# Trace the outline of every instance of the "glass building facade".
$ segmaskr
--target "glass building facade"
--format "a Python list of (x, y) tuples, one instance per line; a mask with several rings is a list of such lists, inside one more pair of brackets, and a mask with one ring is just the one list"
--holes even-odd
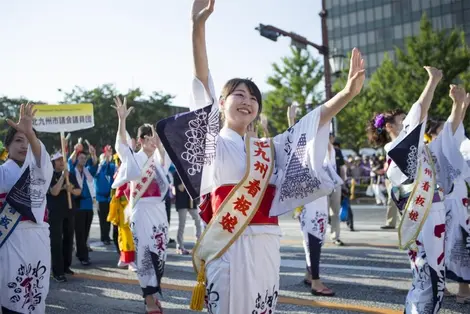
[(366, 58), (367, 73), (369, 77), (381, 63), (386, 53), (394, 60), (394, 47), (404, 48), (406, 37), (417, 35), (419, 31), (421, 18), (424, 12), (431, 20), (435, 30), (441, 30), (459, 28), (465, 31), (467, 41), (470, 45), (470, 0), (326, 0), (326, 8), (328, 13), (327, 21), (329, 44), (330, 49), (336, 48), (340, 53), (347, 55), (353, 47), (358, 47)]

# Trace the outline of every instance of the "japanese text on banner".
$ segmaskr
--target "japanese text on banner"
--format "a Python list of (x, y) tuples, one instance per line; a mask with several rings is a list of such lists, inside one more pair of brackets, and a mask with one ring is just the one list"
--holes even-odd
[(93, 105), (89, 103), (85, 103), (81, 104), (71, 104), (49, 105), (37, 105), (33, 108), (37, 109), (33, 123), (33, 127), (40, 132), (47, 132), (51, 133), (62, 132), (71, 132), (84, 129), (92, 128), (94, 124)]

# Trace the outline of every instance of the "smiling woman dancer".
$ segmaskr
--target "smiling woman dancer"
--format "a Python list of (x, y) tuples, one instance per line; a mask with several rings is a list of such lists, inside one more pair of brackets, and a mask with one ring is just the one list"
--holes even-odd
[[(364, 80), (364, 63), (358, 50), (353, 49), (349, 77), (346, 87), (333, 98), (317, 109), (309, 113), (290, 129), (272, 139), (255, 139), (248, 131), (260, 115), (262, 107), (261, 93), (255, 83), (247, 79), (233, 78), (224, 85), (220, 98), (216, 97), (209, 71), (205, 39), (205, 23), (214, 8), (214, 0), (194, 0), (192, 10), (193, 25), (192, 38), (195, 76), (192, 87), (192, 107), (194, 111), (160, 121), (157, 126), (157, 130), (190, 195), (194, 198), (204, 195), (201, 216), (208, 225), (193, 250), (193, 262), (198, 275), (198, 283), (194, 291), (190, 307), (201, 311), (205, 300), (210, 313), (236, 314), (243, 313), (274, 313), (279, 291), (280, 253), (280, 231), (277, 216), (332, 192), (334, 184), (322, 166), (328, 145), (329, 122), (361, 90)], [(225, 124), (219, 132), (220, 114)]]
[(116, 98), (114, 107), (117, 113), (119, 122), (115, 148), (122, 162), (112, 188), (118, 188), (127, 182), (130, 186), (130, 198), (126, 210), (126, 216), (129, 220), (135, 246), (137, 270), (138, 279), (143, 292), (146, 306), (146, 314), (162, 314), (163, 310), (160, 302), (157, 297), (157, 293), (161, 293), (161, 281), (163, 276), (166, 257), (166, 248), (168, 236), (168, 227), (167, 216), (164, 204), (164, 198), (169, 187), (167, 177), (170, 161), (157, 137), (152, 125), (144, 124), (138, 128), (138, 141), (141, 146), (140, 152), (134, 153), (132, 148), (131, 140), (126, 131), (126, 121), (133, 107), (127, 108), (127, 101)]
[(44, 146), (38, 139), (32, 126), (35, 111), (32, 104), (21, 105), (19, 123), (8, 120), (10, 127), (7, 132), (5, 143), (8, 153), (8, 159), (0, 168), (0, 263), (1, 267), (0, 276), (0, 313), (30, 313), (41, 314), (45, 313), (45, 302), (49, 289), (51, 256), (49, 232), (49, 225), (45, 222), (46, 214), (46, 194), (49, 188), (52, 177), (53, 170), (49, 155)]
[[(399, 234), (400, 247), (408, 250), (408, 254), (412, 271), (413, 282), (406, 299), (405, 310), (406, 314), (431, 313), (436, 313), (440, 310), (444, 294), (445, 282), (445, 219), (446, 211), (444, 203), (445, 196), (451, 192), (454, 180), (461, 176), (465, 162), (459, 150), (454, 134), (461, 121), (460, 116), (463, 109), (462, 102), (462, 89), (451, 85), (450, 96), (453, 100), (452, 112), (439, 135), (427, 145), (424, 142), (424, 127), (435, 89), (442, 78), (442, 71), (432, 67), (425, 67), (429, 77), (427, 84), (418, 101), (413, 105), (400, 126), (401, 131), (387, 149), (388, 167), (387, 174), (394, 187), (392, 193), (401, 215)], [(369, 122), (368, 132), (378, 132), (385, 127), (385, 121), (376, 117)]]

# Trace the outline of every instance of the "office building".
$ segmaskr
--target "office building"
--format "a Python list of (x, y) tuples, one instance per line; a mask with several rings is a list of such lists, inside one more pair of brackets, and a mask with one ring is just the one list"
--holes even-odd
[(330, 49), (336, 48), (340, 53), (347, 55), (353, 47), (358, 47), (365, 56), (368, 76), (372, 74), (382, 62), (386, 52), (394, 60), (394, 47), (404, 48), (406, 37), (417, 35), (419, 31), (422, 14), (426, 13), (431, 20), (435, 30), (446, 30), (458, 27), (464, 30), (466, 34), (466, 40), (470, 45), (470, 0), (326, 0), (328, 36)]

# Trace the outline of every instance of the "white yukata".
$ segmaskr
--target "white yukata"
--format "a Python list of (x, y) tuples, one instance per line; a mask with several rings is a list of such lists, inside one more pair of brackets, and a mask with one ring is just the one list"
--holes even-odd
[[(240, 236), (221, 257), (206, 264), (206, 305), (209, 313), (224, 314), (233, 314), (248, 313), (253, 314), (274, 313), (279, 294), (280, 252), (280, 243), (281, 231), (279, 225), (249, 225)], [(269, 183), (276, 186), (276, 192), (269, 216), (278, 216), (328, 194), (333, 190), (334, 184), (322, 166), (328, 146), (329, 123), (319, 128), (320, 112), (321, 108), (316, 108), (288, 130), (273, 138), (275, 157), (275, 167)], [(247, 157), (243, 138), (233, 130), (224, 127), (217, 133), (210, 134), (216, 141), (211, 162), (204, 163), (205, 179), (207, 184), (202, 186), (201, 195), (212, 192), (218, 187), (225, 185), (237, 185), (245, 175)], [(213, 110), (217, 110), (217, 104), (211, 77), (209, 80), (212, 95), (206, 94), (203, 84), (195, 78), (192, 87), (192, 98), (197, 108), (212, 104)]]
[[(21, 313), (28, 313), (41, 314), (45, 313), (46, 301), (49, 290), (51, 255), (50, 249), (49, 224), (44, 221), (46, 216), (46, 194), (49, 188), (53, 171), (50, 156), (41, 142), (41, 157), (40, 164), (38, 164), (29, 145), (26, 158), (22, 167), (12, 160), (8, 160), (0, 166), (0, 209), (3, 206), (7, 195), (29, 166), (30, 173), (23, 185), (26, 191), (16, 195), (31, 199), (31, 211), (38, 223), (28, 220), (21, 220), (0, 249), (0, 304), (2, 308)], [(0, 213), (0, 223), (4, 224), (9, 222), (3, 220)]]
[[(154, 158), (154, 163), (156, 167), (156, 173), (153, 178), (154, 182), (149, 185), (146, 192), (138, 199), (132, 208), (130, 202), (125, 210), (126, 216), (129, 220), (135, 246), (137, 273), (139, 282), (143, 292), (143, 297), (161, 292), (161, 280), (163, 276), (165, 262), (167, 254), (166, 250), (168, 238), (168, 225), (167, 216), (165, 208), (164, 198), (169, 187), (169, 183), (166, 176), (168, 172), (170, 164), (170, 159), (166, 156), (163, 166), (161, 164), (161, 158), (158, 150), (149, 158), (145, 152), (141, 150), (135, 154), (131, 149), (129, 145), (121, 143), (118, 139), (116, 143), (116, 150), (122, 162), (117, 176), (112, 188), (116, 188), (127, 182), (131, 183), (130, 187), (131, 195), (135, 190), (143, 175), (143, 169), (147, 162), (151, 162), (150, 158)], [(157, 185), (159, 192), (154, 191)], [(153, 192), (149, 192), (151, 188)]]
[[(435, 198), (432, 204), (427, 217), (415, 242), (418, 251), (410, 250), (408, 252), (412, 271), (413, 281), (406, 299), (405, 314), (417, 314), (436, 313), (440, 310), (444, 294), (445, 282), (445, 236), (446, 210), (444, 204), (444, 195), (451, 191), (453, 181), (461, 175), (464, 161), (459, 151), (457, 143), (452, 132), (450, 123), (446, 122), (442, 131), (436, 139), (428, 144), (434, 163), (436, 181)], [(421, 130), (420, 141), (418, 147), (414, 144), (410, 146), (408, 156), (403, 156), (409, 161), (408, 166), (412, 169), (406, 169), (412, 174), (409, 178), (399, 170), (394, 161), (390, 164), (387, 174), (394, 187), (400, 186), (400, 194), (405, 194), (410, 191), (414, 184), (414, 178), (417, 171), (417, 161), (424, 147), (424, 126)], [(415, 103), (403, 123), (403, 129), (398, 138), (390, 144), (390, 152), (398, 143), (402, 142), (405, 136), (417, 127), (420, 123), (421, 108), (419, 103)], [(402, 216), (403, 214), (403, 207), (406, 200), (406, 195), (396, 202)], [(407, 179), (413, 183), (402, 185)]]
[[(454, 181), (453, 192), (446, 196), (445, 203), (447, 212), (446, 217), (446, 278), (462, 283), (470, 283), (470, 217), (468, 213), (468, 194), (466, 181), (461, 178)], [(468, 163), (470, 159), (470, 141), (465, 137), (463, 125), (461, 124), (455, 135), (458, 143), (460, 143), (460, 150)]]
[[(322, 197), (303, 206), (302, 211), (299, 217), (300, 224), (303, 237), (303, 243), (306, 259), (307, 269), (314, 280), (319, 279), (319, 268), (318, 270), (321, 248), (324, 243), (326, 231), (328, 225), (329, 201), (328, 197)], [(329, 174), (337, 189), (341, 190), (340, 186), (344, 183), (336, 171), (336, 165), (335, 150), (330, 147), (330, 158), (325, 159), (324, 167), (325, 171)], [(317, 264), (313, 266), (313, 270), (312, 267), (312, 261)], [(318, 250), (318, 252), (312, 252), (312, 250)]]

